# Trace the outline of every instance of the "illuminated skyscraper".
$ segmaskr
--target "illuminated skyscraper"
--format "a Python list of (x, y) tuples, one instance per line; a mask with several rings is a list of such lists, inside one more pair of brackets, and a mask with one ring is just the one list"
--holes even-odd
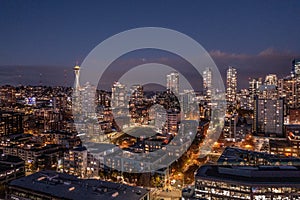
[(173, 72), (167, 75), (167, 89), (171, 91), (176, 95), (179, 93), (179, 73), (177, 72)]
[(277, 99), (278, 97), (278, 91), (276, 85), (261, 85), (258, 90), (258, 97), (260, 98), (273, 99)]
[(203, 73), (203, 87), (204, 93), (206, 100), (210, 100), (211, 99), (212, 91), (212, 73), (211, 69), (207, 67)]
[(300, 79), (288, 77), (281, 79), (278, 82), (278, 93), (279, 97), (285, 98), (285, 102), (287, 103), (288, 108), (300, 108)]
[(180, 119), (179, 116), (180, 118), (180, 114), (181, 113), (177, 112), (168, 111), (167, 114), (167, 130), (169, 133), (176, 134), (178, 130), (178, 123)]
[(144, 98), (143, 94), (144, 94), (142, 85), (137, 84), (139, 85), (132, 85), (129, 91), (129, 96), (130, 94), (129, 101), (129, 108), (132, 122), (137, 123), (143, 123), (148, 122), (147, 117), (148, 119), (148, 116), (145, 111), (147, 110), (147, 109), (144, 103)]
[(113, 109), (116, 108), (122, 108), (126, 107), (126, 94), (127, 94), (126, 90), (126, 86), (122, 84), (119, 82), (115, 82), (113, 85), (112, 90), (112, 94), (111, 105)]
[(268, 85), (273, 85), (277, 86), (278, 81), (277, 83), (277, 78), (276, 74), (268, 74), (265, 79), (265, 83), (263, 84)]
[(250, 79), (249, 84), (249, 92), (254, 95), (256, 94), (258, 89), (262, 84), (262, 78), (257, 78), (259, 79), (252, 78), (254, 79)]
[(292, 75), (279, 80), (278, 81), (278, 95), (283, 98), (285, 98), (285, 100), (288, 106), (288, 108), (300, 108), (300, 59), (294, 59), (292, 62)]
[(252, 111), (254, 107), (254, 99), (255, 95), (258, 95), (258, 91), (260, 87), (262, 84), (262, 78), (258, 78), (258, 79), (253, 78), (249, 80), (249, 107)]
[(229, 69), (227, 71), (227, 85), (226, 98), (228, 105), (230, 105), (234, 106), (236, 103), (237, 85), (237, 70), (235, 68), (231, 67), (229, 67)]
[(81, 103), (83, 103), (83, 106), (81, 107), (81, 111), (83, 115), (89, 117), (93, 117), (95, 114), (95, 98), (94, 100), (96, 93), (95, 95), (96, 88), (93, 86), (88, 82), (81, 86), (80, 91)]
[(75, 76), (75, 81), (74, 85), (75, 91), (79, 91), (80, 89), (80, 84), (79, 80), (80, 72), (80, 68), (77, 64), (74, 68)]
[(300, 78), (300, 59), (294, 59), (292, 62), (292, 77), (295, 78)]
[(138, 85), (132, 85), (129, 91), (131, 93), (129, 94), (132, 101), (143, 101), (143, 94), (144, 96), (143, 87), (141, 85), (137, 84)]
[(184, 114), (187, 114), (191, 112), (193, 108), (193, 104), (195, 99), (195, 95), (193, 90), (184, 90), (183, 93), (180, 93), (180, 98), (181, 110), (182, 108), (181, 112)]
[(238, 116), (235, 112), (235, 114), (226, 114), (225, 119), (223, 133), (224, 138), (229, 141), (236, 141), (236, 128), (238, 120)]

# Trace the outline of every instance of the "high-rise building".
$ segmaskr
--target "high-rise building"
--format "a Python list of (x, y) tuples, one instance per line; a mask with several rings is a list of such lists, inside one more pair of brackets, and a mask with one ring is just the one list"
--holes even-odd
[(16, 102), (16, 89), (12, 86), (3, 86), (1, 87), (0, 88), (0, 105), (3, 107), (9, 107), (13, 106)]
[(167, 78), (167, 89), (174, 93), (175, 95), (179, 94), (179, 73), (177, 72), (173, 72), (169, 74), (168, 74), (166, 78)]
[(252, 111), (254, 108), (254, 97), (259, 94), (258, 93), (259, 88), (262, 84), (262, 78), (253, 78), (249, 80), (249, 106)]
[(95, 117), (95, 100), (96, 92), (95, 94), (96, 88), (89, 83), (85, 83), (81, 88), (80, 92), (80, 96), (82, 100), (82, 104), (81, 111), (82, 115), (88, 117)]
[(226, 84), (227, 82), (226, 99), (229, 106), (231, 105), (232, 106), (236, 105), (236, 101), (237, 87), (237, 70), (235, 68), (231, 67), (229, 67), (229, 69), (227, 71), (227, 79)]
[(266, 85), (273, 85), (277, 86), (277, 78), (276, 74), (268, 74), (265, 79), (264, 85), (265, 84)]
[(204, 71), (203, 74), (203, 89), (206, 101), (207, 100), (211, 100), (212, 90), (212, 73), (211, 69), (207, 67)]
[(288, 77), (281, 79), (278, 82), (278, 93), (279, 97), (285, 98), (285, 101), (288, 107), (293, 109), (296, 108), (300, 108), (300, 79), (299, 79)]
[(223, 135), (226, 140), (231, 141), (236, 141), (236, 136), (237, 132), (236, 127), (237, 129), (238, 115), (236, 114), (227, 114), (225, 117), (225, 119), (223, 131)]
[(142, 86), (138, 84), (136, 85), (132, 85), (130, 89), (130, 98), (138, 101), (143, 100), (144, 95), (143, 86)]
[(195, 99), (195, 95), (193, 90), (184, 90), (183, 93), (180, 94), (180, 100), (181, 110), (182, 108), (181, 112), (185, 115), (187, 115), (192, 112), (194, 100)]
[(300, 59), (294, 59), (292, 62), (292, 77), (295, 78), (299, 78), (300, 76)]
[(261, 85), (258, 90), (258, 97), (264, 99), (277, 99), (278, 97), (278, 90), (276, 86), (274, 85)]
[(107, 91), (99, 90), (95, 91), (97, 92), (97, 104), (102, 106), (106, 108), (110, 106), (110, 98)]
[(237, 99), (239, 108), (246, 110), (251, 110), (254, 108), (252, 107), (251, 107), (250, 103), (250, 99), (249, 90), (247, 89), (241, 89), (237, 94)]
[(129, 126), (130, 124), (130, 119), (131, 119), (129, 111), (129, 102), (127, 94), (127, 87), (119, 82), (115, 82), (112, 87), (111, 105), (112, 113), (113, 111), (114, 120), (116, 124), (114, 125), (116, 126), (118, 130), (120, 130)]
[(112, 91), (111, 105), (113, 109), (116, 108), (125, 108), (127, 106), (126, 103), (127, 96), (125, 95), (127, 94), (126, 90), (126, 86), (120, 83), (120, 82), (116, 82), (113, 84)]
[(252, 96), (253, 94), (253, 97), (256, 95), (259, 88), (262, 84), (262, 78), (259, 78), (255, 79), (257, 78), (253, 78), (249, 80), (249, 91)]
[(278, 93), (279, 97), (281, 97), (285, 98), (288, 108), (291, 109), (300, 108), (300, 59), (294, 59), (292, 62), (292, 69), (291, 76), (289, 76), (279, 80), (278, 83)]
[(284, 99), (266, 99), (258, 98), (256, 95), (255, 99), (254, 112), (254, 116), (253, 131), (256, 133), (263, 133), (266, 135), (274, 135), (280, 137), (284, 136), (283, 135), (284, 113)]
[(20, 113), (8, 112), (0, 112), (0, 136), (2, 136), (14, 134), (19, 134), (24, 132), (23, 124), (24, 122), (24, 115)]
[(133, 85), (132, 87), (131, 85), (129, 96), (130, 94), (129, 101), (129, 109), (131, 117), (131, 121), (134, 123), (139, 123), (141, 124), (148, 123), (148, 118), (149, 116), (147, 111), (147, 107), (144, 102), (144, 96), (143, 87), (140, 85)]
[(299, 77), (295, 79), (295, 86), (296, 84), (295, 89), (296, 90), (295, 93), (296, 96), (295, 101), (295, 108), (300, 108), (300, 75)]
[(155, 115), (154, 124), (157, 132), (161, 133), (166, 127), (167, 119), (167, 112), (163, 109), (155, 109)]
[(180, 119), (179, 116), (180, 118), (180, 113), (175, 111), (174, 112), (172, 111), (168, 111), (167, 114), (167, 131), (170, 133), (176, 134), (178, 131), (178, 124)]

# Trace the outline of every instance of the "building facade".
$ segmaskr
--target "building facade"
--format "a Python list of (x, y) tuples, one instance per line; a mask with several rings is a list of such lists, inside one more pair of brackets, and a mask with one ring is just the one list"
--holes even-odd
[(203, 72), (203, 87), (204, 95), (206, 100), (209, 101), (211, 100), (212, 90), (212, 71), (211, 69), (207, 67)]
[(87, 173), (87, 166), (88, 160), (87, 162), (88, 157), (87, 155), (88, 153), (86, 148), (84, 147), (78, 147), (71, 149), (64, 153), (63, 164), (63, 172), (65, 172), (69, 174), (74, 175), (78, 177), (85, 177)]
[(226, 98), (228, 105), (232, 106), (236, 105), (237, 86), (237, 70), (235, 68), (231, 67), (229, 67), (228, 71), (227, 69), (227, 73), (226, 86), (227, 86), (226, 91)]
[(166, 76), (167, 82), (167, 89), (174, 93), (176, 95), (180, 94), (179, 93), (179, 73), (177, 72), (173, 72), (171, 73)]
[(294, 199), (299, 199), (300, 195), (300, 171), (299, 167), (291, 166), (260, 166), (256, 167), (242, 166), (222, 166), (207, 165), (200, 167), (195, 176), (195, 197), (210, 200), (246, 200), (244, 199), (253, 200), (260, 200), (267, 199), (271, 200)]
[(122, 84), (119, 82), (115, 82), (113, 85), (112, 90), (111, 105), (113, 109), (116, 108), (122, 108), (128, 106), (127, 104), (126, 106), (127, 95), (126, 97), (127, 93), (126, 86)]
[(284, 111), (284, 100), (282, 99), (264, 99), (256, 97), (255, 99), (254, 114), (254, 118), (253, 129), (254, 133), (259, 134), (261, 133), (267, 135), (273, 135), (277, 137), (283, 137)]

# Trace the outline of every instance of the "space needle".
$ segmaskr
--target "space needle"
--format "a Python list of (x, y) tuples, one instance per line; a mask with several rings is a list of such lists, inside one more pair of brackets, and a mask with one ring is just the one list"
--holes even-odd
[(75, 81), (74, 85), (75, 91), (79, 91), (80, 89), (80, 84), (79, 80), (80, 72), (80, 67), (81, 66), (77, 65), (72, 69), (74, 69), (75, 77)]

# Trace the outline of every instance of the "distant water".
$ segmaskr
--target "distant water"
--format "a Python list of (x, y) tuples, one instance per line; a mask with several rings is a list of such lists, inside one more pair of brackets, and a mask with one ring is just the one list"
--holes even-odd
[(58, 66), (19, 66), (0, 66), (0, 85), (15, 85), (13, 86), (22, 85), (40, 85), (61, 86), (73, 86), (74, 76), (72, 68), (68, 67)]

